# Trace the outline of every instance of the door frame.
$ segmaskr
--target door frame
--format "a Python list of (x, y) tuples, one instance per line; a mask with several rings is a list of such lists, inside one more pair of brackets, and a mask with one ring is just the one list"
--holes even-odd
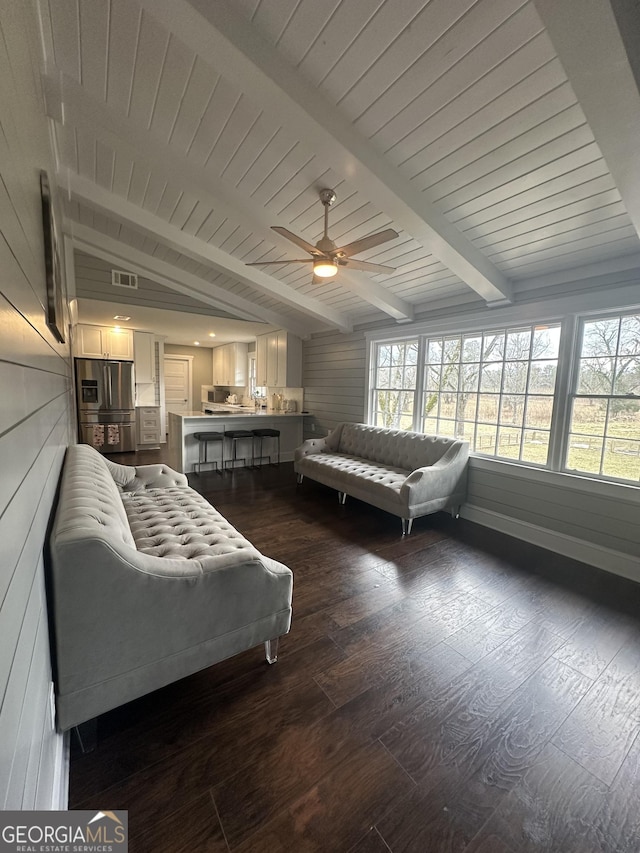
[[(169, 353), (165, 351), (163, 355), (163, 391), (165, 388), (165, 371), (164, 369), (167, 359), (183, 361), (187, 363), (188, 371), (188, 411), (193, 410), (193, 364), (194, 356), (192, 355)], [(168, 435), (168, 410), (166, 404), (166, 393), (165, 396), (164, 425), (164, 433)]]

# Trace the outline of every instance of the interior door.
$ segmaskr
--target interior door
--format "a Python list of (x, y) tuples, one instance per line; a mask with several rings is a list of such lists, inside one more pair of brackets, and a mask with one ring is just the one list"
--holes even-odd
[[(184, 413), (192, 410), (191, 391), (191, 374), (189, 359), (165, 355), (164, 360), (164, 379), (166, 412)], [(165, 432), (167, 432), (167, 426), (165, 422)]]

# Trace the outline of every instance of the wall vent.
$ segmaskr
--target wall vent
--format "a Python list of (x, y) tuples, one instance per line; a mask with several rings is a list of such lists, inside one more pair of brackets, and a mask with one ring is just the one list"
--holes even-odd
[(138, 288), (138, 275), (128, 272), (112, 269), (112, 285), (125, 288), (136, 289)]

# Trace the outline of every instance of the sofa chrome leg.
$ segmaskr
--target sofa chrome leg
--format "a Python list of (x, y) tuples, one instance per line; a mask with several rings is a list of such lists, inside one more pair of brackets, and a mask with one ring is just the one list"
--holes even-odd
[(297, 475), (297, 483), (300, 484), (303, 482), (304, 475), (299, 473)]
[(408, 519), (403, 518), (401, 519), (402, 525), (402, 535), (409, 535), (411, 532), (413, 520), (412, 518)]
[(346, 498), (347, 496), (346, 492), (338, 492), (339, 503), (343, 506), (346, 502)]
[(451, 507), (451, 514), (452, 518), (457, 519), (459, 519), (460, 515), (460, 513), (461, 505), (456, 505)]
[(265, 653), (266, 659), (269, 664), (274, 664), (277, 660), (277, 654), (278, 650), (279, 638), (269, 640), (265, 641)]

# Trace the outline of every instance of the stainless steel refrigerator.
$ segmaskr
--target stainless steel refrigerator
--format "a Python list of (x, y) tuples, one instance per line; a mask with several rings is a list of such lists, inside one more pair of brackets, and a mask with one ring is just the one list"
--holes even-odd
[(136, 449), (135, 404), (135, 391), (133, 365), (133, 361), (120, 361), (79, 358), (75, 360), (76, 374), (77, 404), (80, 442), (89, 444), (103, 454), (132, 451)]

